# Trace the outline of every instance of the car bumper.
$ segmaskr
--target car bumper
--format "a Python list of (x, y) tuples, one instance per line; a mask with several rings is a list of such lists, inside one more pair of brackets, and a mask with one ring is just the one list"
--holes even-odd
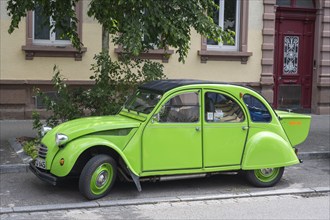
[(37, 168), (34, 163), (34, 160), (30, 162), (29, 165), (30, 170), (40, 179), (55, 186), (58, 183), (59, 179), (55, 176), (42, 170)]

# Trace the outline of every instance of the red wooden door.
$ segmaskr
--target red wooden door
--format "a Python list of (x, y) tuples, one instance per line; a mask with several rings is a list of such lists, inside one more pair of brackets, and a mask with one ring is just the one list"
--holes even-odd
[(283, 9), (279, 8), (276, 14), (275, 51), (274, 76), (274, 81), (275, 85), (274, 90), (274, 107), (280, 109), (285, 109), (302, 110), (300, 109), (310, 110), (311, 106), (312, 83), (313, 63), (314, 32), (315, 14), (315, 10)]

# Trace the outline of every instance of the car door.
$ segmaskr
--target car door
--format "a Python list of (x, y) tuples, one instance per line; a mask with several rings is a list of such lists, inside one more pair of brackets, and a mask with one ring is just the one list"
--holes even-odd
[(142, 139), (142, 167), (143, 171), (155, 171), (179, 169), (202, 168), (202, 138), (201, 129), (200, 90), (186, 90), (169, 96), (161, 105), (153, 119), (149, 121), (145, 128)]
[(223, 92), (208, 90), (210, 91), (204, 91), (204, 113), (205, 122), (203, 128), (203, 139), (204, 161), (204, 167), (211, 167), (233, 165), (239, 165), (241, 162), (243, 152), (248, 131), (248, 123), (242, 107), (236, 99), (228, 94)]

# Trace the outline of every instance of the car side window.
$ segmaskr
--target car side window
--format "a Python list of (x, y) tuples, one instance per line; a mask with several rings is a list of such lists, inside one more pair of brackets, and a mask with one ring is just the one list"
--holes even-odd
[(245, 94), (243, 98), (243, 99), (245, 103), (248, 108), (251, 119), (254, 122), (270, 122), (271, 120), (271, 115), (267, 108), (266, 107), (260, 100), (255, 97), (248, 94)]
[(205, 120), (208, 122), (241, 122), (245, 120), (245, 117), (242, 109), (237, 103), (237, 102), (228, 96), (223, 94), (212, 92), (208, 92), (206, 93), (205, 94)]
[(168, 101), (167, 101), (165, 105), (163, 105), (159, 114), (159, 122), (198, 122), (199, 120), (199, 97), (198, 93), (194, 92), (187, 92), (189, 93), (185, 93), (175, 96)]

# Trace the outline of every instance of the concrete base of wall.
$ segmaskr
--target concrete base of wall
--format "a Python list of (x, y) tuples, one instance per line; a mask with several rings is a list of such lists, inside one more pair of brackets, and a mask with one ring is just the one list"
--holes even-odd
[[(35, 111), (41, 115), (41, 119), (45, 119), (51, 115), (51, 112), (48, 112), (44, 109), (37, 109), (33, 91), (35, 87), (39, 88), (43, 91), (54, 91), (54, 89), (50, 82), (42, 84), (38, 83), (34, 84), (30, 83), (23, 84), (19, 83), (15, 83), (14, 80), (11, 84), (5, 83), (6, 84), (0, 83), (0, 93), (1, 91), (0, 102), (0, 120), (5, 119), (32, 119), (32, 113)], [(316, 103), (313, 107), (312, 113), (317, 114), (330, 114), (330, 87), (324, 87), (319, 88), (318, 96), (312, 97), (317, 99)], [(274, 92), (273, 91), (273, 85), (269, 83), (262, 84), (255, 82), (250, 82), (244, 83), (235, 83), (240, 85), (248, 86), (258, 91), (267, 99), (270, 104), (272, 104)], [(90, 81), (88, 84), (84, 83), (76, 83), (69, 86), (76, 87), (80, 87), (87, 88), (91, 86)]]
[[(37, 106), (35, 88), (39, 88), (43, 92), (55, 92), (54, 86), (53, 86), (51, 81), (33, 81), (11, 80), (0, 80), (0, 119), (32, 119), (32, 113), (35, 111), (39, 112), (42, 118), (48, 117), (51, 113), (46, 111), (45, 109), (39, 108)], [(79, 87), (86, 89), (90, 88), (94, 83), (93, 81), (67, 81), (66, 84), (72, 88)]]

